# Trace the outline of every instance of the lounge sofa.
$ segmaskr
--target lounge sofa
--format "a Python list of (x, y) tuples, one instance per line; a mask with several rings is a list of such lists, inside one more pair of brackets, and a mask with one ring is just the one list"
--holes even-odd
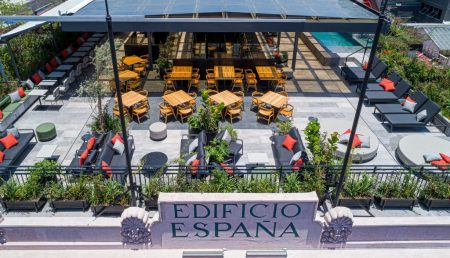
[[(0, 163), (0, 168), (5, 168), (5, 167), (14, 165), (14, 164), (23, 153), (33, 139), (37, 142), (37, 138), (36, 138), (34, 130), (30, 129), (20, 129), (19, 132), (20, 136), (17, 138), (18, 144), (14, 146), (9, 149), (5, 149), (3, 145), (1, 144), (0, 143), (0, 148), (3, 152), (5, 154), (4, 159), (2, 163)], [(6, 136), (6, 135), (5, 131), (2, 136)]]
[(14, 123), (22, 114), (26, 112), (38, 98), (38, 96), (28, 96), (29, 91), (25, 91), (26, 96), (22, 98), (18, 101), (13, 103), (11, 102), (11, 98), (9, 95), (5, 95), (0, 101), (0, 109), (3, 113), (3, 117), (0, 121), (0, 131), (4, 131)]
[[(186, 162), (190, 159), (195, 155), (200, 162), (199, 166), (195, 173), (190, 173), (195, 175), (196, 177), (200, 177), (202, 175), (209, 174), (206, 168), (207, 168), (205, 147), (206, 143), (206, 131), (202, 131), (198, 134), (188, 134), (182, 135), (181, 143), (180, 148), (180, 158)], [(189, 152), (189, 145), (198, 139), (198, 144), (194, 151)], [(185, 165), (189, 168), (189, 163)]]
[(299, 132), (297, 128), (293, 127), (288, 134), (297, 141), (294, 146), (292, 150), (289, 150), (283, 147), (283, 143), (287, 135), (274, 134), (272, 137), (272, 147), (275, 161), (278, 166), (291, 166), (290, 162), (295, 153), (302, 151), (302, 158), (305, 163), (308, 159), (305, 147), (303, 143)]

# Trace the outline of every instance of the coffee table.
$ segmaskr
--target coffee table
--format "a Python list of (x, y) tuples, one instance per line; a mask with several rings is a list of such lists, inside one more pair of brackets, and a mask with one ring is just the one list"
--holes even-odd
[(63, 64), (69, 64), (78, 63), (82, 60), (81, 59), (80, 57), (70, 57), (66, 59), (63, 62)]
[(28, 93), (28, 96), (38, 96), (39, 104), (40, 107), (42, 105), (41, 100), (41, 98), (47, 95), (48, 91), (48, 89), (34, 89)]
[(55, 152), (58, 145), (43, 145), (37, 154), (36, 158), (43, 158), (49, 160), (55, 160), (58, 158), (54, 156), (54, 152)]
[(251, 164), (266, 164), (270, 162), (268, 157), (266, 153), (247, 153), (248, 163)]
[(50, 88), (55, 86), (56, 85), (58, 81), (56, 80), (42, 80), (38, 85), (39, 88)]

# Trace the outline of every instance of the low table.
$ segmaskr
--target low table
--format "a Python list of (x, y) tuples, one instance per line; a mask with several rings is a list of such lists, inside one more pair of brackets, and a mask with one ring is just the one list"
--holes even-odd
[(83, 57), (87, 55), (88, 55), (89, 52), (87, 51), (77, 51), (70, 56), (75, 57)]
[(58, 145), (43, 145), (42, 147), (37, 154), (36, 158), (43, 158), (49, 160), (57, 160), (57, 157), (54, 156), (54, 152), (56, 151)]
[(94, 42), (85, 42), (80, 46), (83, 47), (92, 47), (96, 45), (96, 43)]
[(44, 142), (49, 141), (53, 139), (57, 136), (55, 124), (48, 122), (47, 123), (43, 123), (37, 126), (36, 129), (36, 134), (37, 138), (40, 142)]
[(39, 88), (50, 88), (56, 86), (56, 85), (58, 81), (56, 80), (42, 80), (38, 85)]
[(63, 62), (63, 64), (69, 64), (78, 63), (82, 60), (81, 59), (80, 57), (70, 57), (66, 59)]
[(91, 48), (93, 47), (83, 46), (77, 49), (79, 50), (76, 51), (88, 52), (93, 49)]
[(159, 152), (152, 152), (147, 154), (141, 159), (142, 165), (142, 169), (144, 173), (154, 174), (155, 173), (162, 169), (166, 164), (167, 166), (168, 158), (165, 153)]
[(56, 69), (56, 71), (68, 71), (72, 70), (74, 66), (71, 64), (63, 64), (59, 66)]
[(250, 164), (267, 164), (270, 162), (268, 158), (267, 153), (247, 153), (247, 157), (249, 165)]
[(38, 96), (39, 103), (40, 107), (42, 105), (41, 100), (41, 98), (47, 95), (48, 91), (48, 89), (34, 89), (28, 93), (28, 96)]
[(64, 71), (54, 71), (47, 75), (48, 78), (54, 78), (58, 79), (63, 78), (66, 74), (66, 72)]
[(159, 141), (165, 139), (167, 136), (167, 126), (165, 123), (159, 122), (155, 122), (149, 126), (149, 129), (150, 139)]
[(450, 137), (440, 137), (429, 135), (414, 134), (403, 137), (399, 142), (396, 152), (398, 158), (404, 165), (409, 166), (430, 166), (430, 163), (426, 163), (424, 159), (423, 155), (428, 154), (440, 154), (438, 153), (450, 154)]

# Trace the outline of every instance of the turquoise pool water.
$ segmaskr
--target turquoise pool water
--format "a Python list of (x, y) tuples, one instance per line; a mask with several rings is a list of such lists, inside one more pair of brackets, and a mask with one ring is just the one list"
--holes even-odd
[(353, 47), (357, 46), (360, 47), (361, 45), (351, 37), (351, 35), (346, 33), (326, 32), (315, 32), (311, 33), (323, 46), (328, 47)]

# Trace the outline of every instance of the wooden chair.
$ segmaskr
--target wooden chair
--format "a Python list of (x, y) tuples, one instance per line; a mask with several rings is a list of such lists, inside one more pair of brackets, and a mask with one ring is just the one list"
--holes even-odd
[(197, 95), (194, 91), (193, 93), (188, 93), (188, 95), (189, 95), (194, 99), (190, 101), (189, 100), (188, 105), (189, 105), (193, 108), (194, 112), (197, 110), (197, 106), (196, 103), (197, 105), (196, 101)]
[[(119, 108), (117, 103), (115, 103), (113, 107), (113, 115), (117, 117), (120, 117), (120, 113)], [(127, 108), (125, 107), (123, 107), (123, 112), (126, 117), (129, 117), (129, 113)]]
[(294, 108), (291, 104), (287, 104), (285, 105), (279, 110), (278, 115), (281, 115), (285, 117), (290, 119), (291, 121), (293, 118), (293, 114)]
[(126, 90), (129, 91), (133, 91), (140, 90), (142, 85), (141, 81), (139, 80), (131, 80), (126, 83)]
[(281, 91), (285, 91), (285, 86), (287, 78), (288, 77), (284, 74), (283, 73), (276, 82), (277, 82), (277, 86), (276, 84), (274, 91), (278, 91), (276, 90), (281, 89)]
[(191, 90), (191, 87), (194, 87), (198, 89), (200, 81), (200, 76), (201, 75), (197, 74), (195, 76), (193, 75), (191, 80), (189, 82), (188, 88), (188, 92), (192, 91)]
[(173, 116), (175, 119), (175, 113), (172, 106), (165, 102), (161, 102), (159, 105), (160, 113), (160, 118), (163, 117), (164, 117), (165, 121), (166, 124), (167, 122), (168, 117)]
[(242, 91), (236, 91), (238, 92), (233, 92), (236, 96), (240, 97), (241, 100), (240, 100), (238, 104), (244, 108), (244, 92)]
[(200, 70), (199, 68), (193, 68), (192, 71), (193, 76), (196, 75), (198, 75)]
[(243, 74), (244, 72), (245, 71), (241, 68), (234, 68), (235, 75), (236, 74)]
[(243, 83), (244, 75), (242, 74), (238, 74), (233, 81), (232, 91), (235, 91), (235, 88), (237, 88), (241, 91), (244, 91), (244, 87)]
[(180, 118), (181, 122), (182, 124), (184, 120), (184, 119), (188, 117), (193, 113), (193, 110), (191, 106), (187, 105), (182, 105), (178, 107), (177, 113), (179, 118)]
[(172, 72), (172, 68), (165, 68), (164, 70), (167, 75), (170, 75)]
[(284, 74), (284, 72), (282, 68), (281, 68), (277, 68), (276, 71), (278, 78), (282, 78), (287, 75)]
[(285, 91), (279, 91), (281, 92), (277, 92), (277, 93), (286, 97), (288, 97), (288, 93)]
[(206, 69), (206, 73), (209, 74), (214, 74), (214, 69), (209, 68), (211, 69)]
[(242, 121), (242, 110), (241, 105), (238, 104), (233, 106), (229, 106), (226, 108), (226, 112), (225, 117), (229, 117), (230, 118), (230, 122), (233, 123), (233, 119), (239, 116)]
[(258, 98), (263, 96), (264, 94), (260, 92), (256, 91), (255, 90), (252, 94), (252, 103), (250, 109), (251, 109), (256, 106), (258, 107), (261, 103), (258, 99)]
[(264, 104), (262, 104), (258, 106), (257, 120), (258, 119), (262, 119), (267, 121), (269, 126), (271, 120), (275, 119), (274, 118), (274, 111), (273, 107), (269, 108), (265, 107)]
[(252, 78), (256, 78), (256, 74), (254, 73), (252, 69), (245, 69), (244, 72), (247, 79)]
[(143, 76), (145, 74), (146, 70), (146, 64), (135, 64), (133, 67), (133, 71), (137, 73), (141, 76)]
[(219, 90), (218, 87), (217, 83), (213, 74), (207, 74), (206, 77), (207, 81), (206, 79), (206, 85), (207, 89), (213, 89), (217, 91)]
[(137, 92), (137, 93), (142, 95), (148, 97), (148, 91), (146, 90), (141, 90)]
[(255, 90), (253, 91), (258, 91), (257, 86), (258, 80), (257, 82), (256, 76), (252, 78), (247, 77), (246, 81), (247, 87), (247, 92), (251, 89)]
[(165, 87), (165, 91), (167, 90), (171, 90), (176, 91), (176, 88), (173, 80), (172, 80), (170, 75), (164, 75)]
[(132, 109), (132, 118), (136, 117), (138, 119), (138, 123), (140, 123), (142, 118), (147, 116), (148, 118), (148, 113), (149, 109), (148, 102), (146, 101), (144, 102), (148, 104), (144, 104), (140, 106), (136, 107)]

